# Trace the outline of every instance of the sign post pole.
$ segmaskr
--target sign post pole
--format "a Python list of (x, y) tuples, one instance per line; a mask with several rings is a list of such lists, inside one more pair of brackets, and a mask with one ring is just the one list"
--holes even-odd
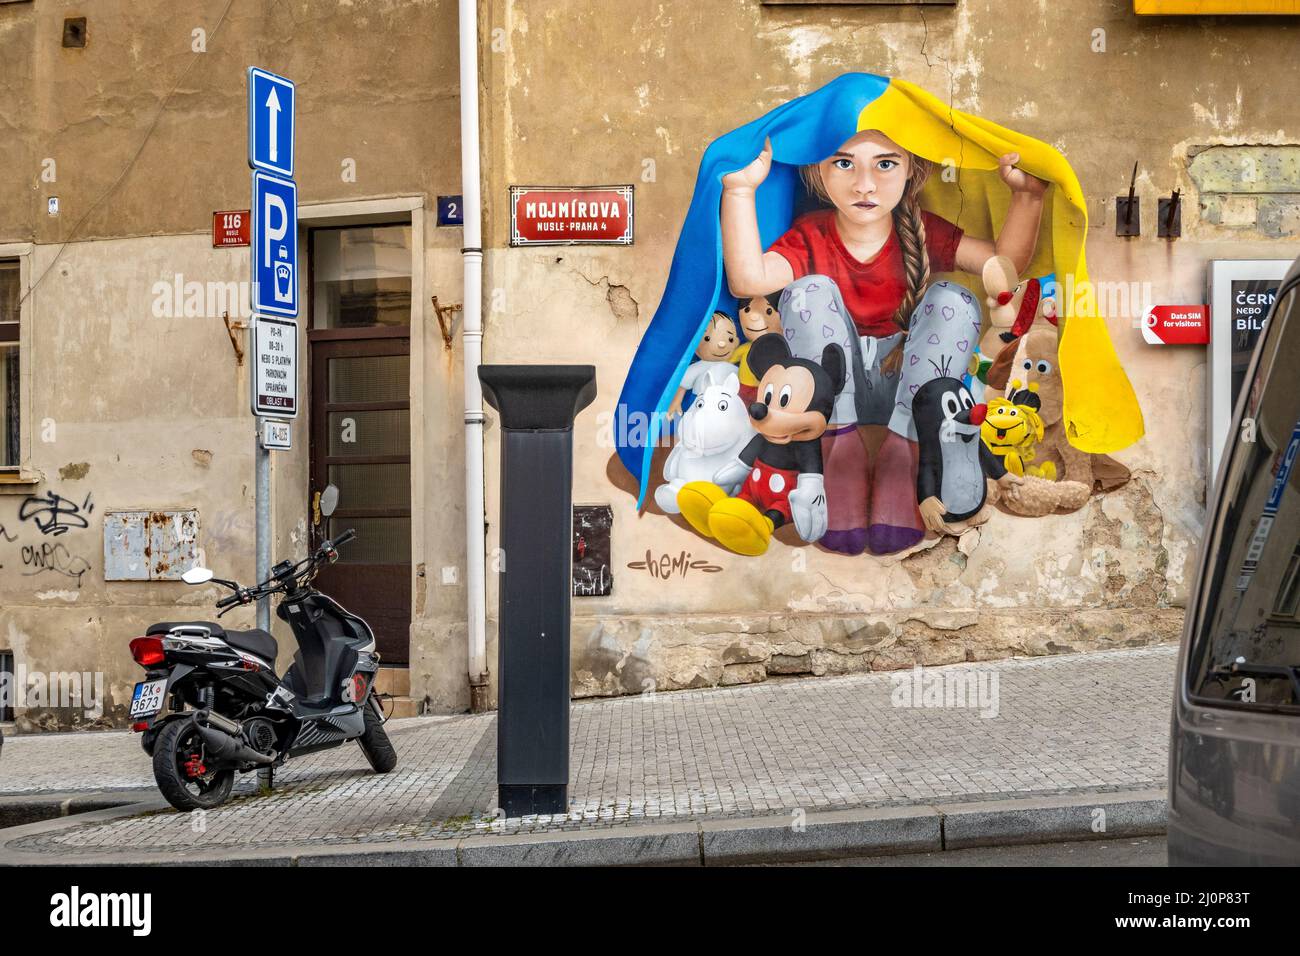
[[(256, 468), (255, 485), (256, 515), (256, 576), (259, 583), (269, 577), (271, 563), (270, 532), (271, 519), (270, 490), (270, 451), (263, 447), (259, 436), (255, 441)], [(262, 598), (257, 603), (256, 627), (269, 632), (271, 622), (269, 598)]]
[[(266, 428), (266, 418), (293, 419), (297, 413), (298, 218), (296, 185), (293, 179), (296, 88), (291, 81), (252, 66), (247, 71), (248, 113), (248, 165), (253, 169), (250, 235), (253, 360), (250, 372), (251, 407), (257, 423), (255, 447), (256, 572), (258, 583), (269, 578), (271, 567), (271, 448), (289, 448), (289, 424), (280, 421)], [(270, 631), (270, 599), (258, 601), (256, 627)]]

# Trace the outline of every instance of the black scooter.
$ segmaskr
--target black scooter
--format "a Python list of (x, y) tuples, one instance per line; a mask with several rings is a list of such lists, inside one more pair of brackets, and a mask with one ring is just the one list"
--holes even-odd
[[(326, 539), (303, 561), (276, 564), (269, 579), (251, 588), (216, 578), (206, 568), (193, 568), (181, 577), (188, 584), (216, 583), (235, 592), (217, 602), (220, 613), (281, 593), (277, 615), (291, 626), (300, 649), (282, 679), (275, 676), (276, 640), (265, 630), (230, 631), (213, 622), (168, 622), (156, 624), (129, 644), (134, 660), (146, 669), (145, 679), (135, 686), (130, 712), (145, 751), (151, 755), (156, 782), (167, 801), (180, 810), (211, 809), (229, 798), (236, 773), (257, 769), (268, 786), (272, 772), (290, 758), (357, 740), (375, 772), (387, 773), (397, 765), (397, 756), (384, 728), (384, 716), (372, 688), (379, 665), (373, 632), (365, 622), (311, 586), (319, 568), (338, 559), (338, 548), (356, 536), (350, 529), (333, 541)], [(331, 486), (322, 494), (321, 511), (327, 518), (337, 504), (337, 490)]]

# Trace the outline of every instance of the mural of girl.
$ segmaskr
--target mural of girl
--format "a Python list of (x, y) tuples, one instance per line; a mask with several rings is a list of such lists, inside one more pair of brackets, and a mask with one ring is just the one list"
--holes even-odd
[[(760, 244), (754, 196), (772, 166), (770, 139), (756, 160), (722, 178), (721, 229), (725, 271), (732, 294), (742, 297), (768, 294), (810, 274), (821, 274), (836, 285), (860, 338), (864, 369), (879, 397), (856, 422), (835, 422), (822, 441), (830, 520), (822, 546), (848, 554), (889, 553), (915, 545), (926, 531), (915, 498), (917, 443), (910, 417), (911, 397), (928, 378), (963, 374), (978, 341), (980, 310), (968, 293), (963, 302), (921, 302), (932, 272), (979, 272), (995, 253), (1007, 256), (1018, 270), (1026, 269), (1034, 253), (1047, 183), (1017, 168), (1018, 153), (999, 156), (999, 173), (1011, 192), (1010, 206), (996, 243), (966, 235), (952, 223), (921, 208), (919, 196), (935, 165), (908, 152), (877, 129), (855, 134), (819, 163), (802, 166), (799, 173), (811, 193), (831, 207), (803, 215), (764, 253)], [(919, 304), (923, 328), (917, 338), (908, 337), (913, 311)], [(899, 366), (904, 359), (905, 394), (897, 396)]]
[[(894, 552), (916, 543), (925, 532), (916, 501), (917, 448), (911, 398), (928, 380), (965, 376), (979, 338), (982, 317), (975, 278), (993, 255), (1003, 255), (1021, 275), (1074, 277), (1074, 292), (1059, 297), (1064, 431), (1073, 447), (1093, 453), (1119, 450), (1142, 436), (1141, 412), (1093, 301), (1079, 294), (1087, 282), (1083, 251), (1088, 216), (1080, 187), (1064, 156), (1045, 143), (952, 108), (906, 81), (867, 74), (847, 74), (714, 141), (705, 153), (661, 302), (630, 367), (617, 410), (626, 423), (647, 420), (650, 426), (619, 428), (618, 457), (639, 484), (641, 502), (653, 478), (650, 460), (668, 409), (714, 309), (739, 314), (739, 306), (780, 292), (780, 329), (796, 358), (815, 358), (818, 334), (846, 349), (851, 411), (841, 402), (822, 442), (829, 519), (822, 546), (848, 554)], [(797, 215), (810, 196), (824, 208)], [(942, 280), (939, 273), (974, 274), (962, 281)]]

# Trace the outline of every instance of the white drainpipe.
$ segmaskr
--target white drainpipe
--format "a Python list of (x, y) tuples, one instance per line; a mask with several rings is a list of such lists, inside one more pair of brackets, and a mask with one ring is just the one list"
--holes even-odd
[(484, 413), (478, 369), (482, 359), (482, 271), (478, 80), (477, 0), (459, 0), (459, 30), (463, 236), (463, 330), (466, 462), (466, 506), (468, 675), (472, 710), (476, 712), (488, 709), (486, 644), (485, 525), (483, 435)]

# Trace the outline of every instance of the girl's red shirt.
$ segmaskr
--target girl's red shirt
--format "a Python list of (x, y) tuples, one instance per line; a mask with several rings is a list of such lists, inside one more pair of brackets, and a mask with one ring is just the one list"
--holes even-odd
[[(842, 242), (835, 221), (835, 209), (823, 209), (802, 215), (769, 249), (782, 255), (790, 263), (796, 279), (811, 274), (826, 275), (835, 281), (860, 335), (886, 336), (898, 331), (894, 316), (907, 289), (900, 244), (893, 229), (879, 252), (865, 263), (855, 259)], [(954, 271), (957, 246), (963, 235), (963, 230), (936, 214), (923, 210), (921, 214), (925, 231), (925, 243), (932, 273)]]

